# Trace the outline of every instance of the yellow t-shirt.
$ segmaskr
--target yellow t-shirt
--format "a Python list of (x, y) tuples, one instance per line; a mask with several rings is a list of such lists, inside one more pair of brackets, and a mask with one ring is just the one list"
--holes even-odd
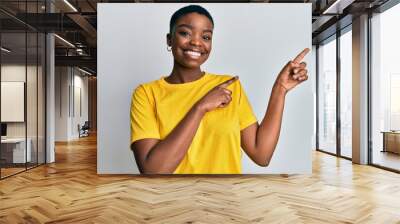
[[(200, 124), (192, 142), (184, 158), (173, 173), (178, 174), (236, 174), (241, 173), (241, 148), (240, 131), (257, 121), (244, 91), (238, 79), (228, 87), (232, 92), (232, 101), (226, 108), (218, 108), (205, 114)], [(233, 77), (231, 76), (206, 73), (201, 78), (192, 82), (180, 84), (171, 84), (164, 80), (165, 77), (151, 82), (139, 85), (135, 90), (132, 96), (131, 112), (131, 143), (138, 140), (147, 138), (164, 139), (185, 116), (192, 106), (214, 87)]]

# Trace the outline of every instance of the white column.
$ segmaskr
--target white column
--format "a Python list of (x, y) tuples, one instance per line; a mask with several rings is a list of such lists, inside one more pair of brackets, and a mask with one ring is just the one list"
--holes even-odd
[[(54, 142), (55, 128), (55, 42), (53, 33), (46, 34), (46, 97), (46, 163), (50, 163), (55, 162), (55, 146)], [(47, 12), (54, 12), (54, 6), (50, 1), (46, 1)]]
[(46, 163), (51, 163), (55, 161), (55, 147), (54, 143), (55, 127), (55, 50), (54, 35), (50, 33), (46, 37), (47, 53), (46, 51), (47, 68), (46, 83), (47, 87), (46, 98), (47, 96), (46, 103), (47, 103), (46, 110)]
[(353, 20), (352, 29), (352, 47), (353, 53), (352, 57), (353, 67), (352, 90), (353, 97), (352, 106), (352, 162), (359, 164), (368, 164), (368, 81), (368, 63), (367, 59), (368, 55), (368, 15), (363, 15)]

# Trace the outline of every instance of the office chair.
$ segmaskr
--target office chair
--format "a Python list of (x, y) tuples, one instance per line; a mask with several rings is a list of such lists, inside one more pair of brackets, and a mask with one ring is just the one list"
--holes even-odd
[(90, 134), (88, 132), (90, 128), (89, 121), (84, 121), (86, 122), (82, 125), (84, 126), (79, 127), (81, 126), (78, 124), (79, 134), (79, 138), (82, 137), (86, 137)]

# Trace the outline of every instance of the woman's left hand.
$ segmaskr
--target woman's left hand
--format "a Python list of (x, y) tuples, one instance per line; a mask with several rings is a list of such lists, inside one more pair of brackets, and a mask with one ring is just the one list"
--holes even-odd
[(309, 48), (305, 48), (301, 53), (297, 55), (293, 61), (289, 61), (283, 68), (279, 74), (276, 80), (274, 86), (278, 85), (284, 88), (286, 92), (287, 92), (292, 89), (299, 84), (308, 79), (308, 72), (306, 68), (306, 63), (302, 61), (305, 56), (310, 50)]

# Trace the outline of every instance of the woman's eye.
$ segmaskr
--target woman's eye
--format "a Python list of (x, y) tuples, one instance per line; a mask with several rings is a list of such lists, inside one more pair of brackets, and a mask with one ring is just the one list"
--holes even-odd
[(189, 33), (185, 31), (180, 31), (179, 34), (183, 36), (185, 36), (189, 35)]
[(211, 36), (203, 36), (203, 39), (206, 40), (211, 40)]

